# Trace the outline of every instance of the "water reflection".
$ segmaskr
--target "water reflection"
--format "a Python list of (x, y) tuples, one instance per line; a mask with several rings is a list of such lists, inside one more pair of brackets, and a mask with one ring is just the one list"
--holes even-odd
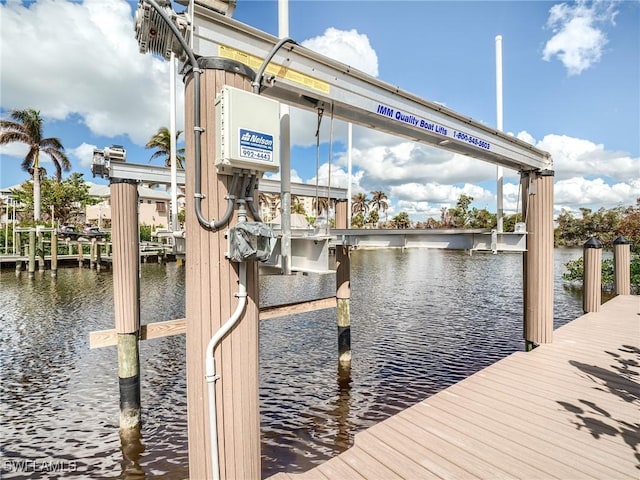
[(121, 463), (122, 469), (122, 473), (119, 478), (127, 480), (138, 480), (145, 479), (146, 475), (140, 464), (141, 459), (144, 452), (145, 448), (142, 442), (142, 432), (139, 426), (137, 428), (120, 431), (121, 450), (123, 455), (123, 460)]
[[(306, 470), (351, 446), (354, 434), (522, 347), (521, 255), (473, 255), (462, 252), (425, 250), (385, 251), (357, 251), (352, 254), (351, 334), (353, 358), (350, 369), (339, 366), (335, 311), (327, 310), (264, 321), (260, 325), (260, 356), (263, 475)], [(2, 373), (0, 388), (1, 478), (38, 478), (38, 473), (16, 468), (22, 460), (73, 462), (74, 471), (48, 472), (47, 478), (188, 478), (185, 354), (185, 336), (168, 337), (140, 343), (143, 428), (137, 437), (124, 439), (118, 435), (118, 379), (115, 347), (88, 350), (88, 332), (113, 328), (112, 272), (71, 268), (59, 270), (57, 280), (37, 271), (34, 279), (8, 271), (0, 272), (0, 358)], [(145, 323), (184, 317), (184, 267), (147, 264), (142, 265), (141, 322)], [(335, 275), (307, 276), (267, 276), (261, 279), (261, 304), (269, 305), (335, 294)], [(581, 292), (566, 289), (560, 281), (562, 263), (581, 255), (580, 250), (556, 250), (555, 327), (581, 314)]]

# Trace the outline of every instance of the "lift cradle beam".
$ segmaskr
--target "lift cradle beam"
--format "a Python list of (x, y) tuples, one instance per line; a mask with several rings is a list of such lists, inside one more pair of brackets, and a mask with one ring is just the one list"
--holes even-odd
[[(276, 54), (265, 71), (266, 83), (261, 94), (310, 111), (321, 107), (328, 113), (332, 107), (335, 118), (482, 160), (519, 171), (541, 170), (550, 169), (553, 163), (549, 154), (515, 138), (433, 102), (424, 99), (294, 43), (285, 43)], [(193, 50), (196, 55), (222, 57), (239, 61), (257, 71), (279, 39), (273, 36), (195, 3), (193, 26)]]

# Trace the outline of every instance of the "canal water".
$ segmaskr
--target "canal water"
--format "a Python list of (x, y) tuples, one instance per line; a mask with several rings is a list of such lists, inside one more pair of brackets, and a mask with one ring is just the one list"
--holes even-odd
[[(522, 258), (520, 254), (473, 254), (460, 251), (416, 250), (361, 250), (352, 253), (352, 363), (350, 371), (338, 368), (335, 309), (263, 321), (260, 326), (262, 445), (262, 477), (282, 471), (304, 471), (349, 448), (356, 433), (522, 348)], [(116, 348), (88, 349), (89, 331), (113, 328), (112, 274), (70, 267), (59, 271), (55, 281), (47, 271), (33, 279), (7, 271), (0, 272), (0, 478), (73, 478), (188, 479), (188, 464), (184, 335), (141, 342), (142, 386), (144, 421), (142, 444), (122, 450), (118, 432), (118, 384)], [(141, 323), (184, 317), (184, 268), (175, 264), (142, 266)], [(335, 295), (335, 274), (321, 275), (265, 276), (261, 277), (261, 304), (268, 305)], [(580, 248), (555, 250), (555, 327), (582, 315), (580, 290), (567, 287), (561, 280), (564, 263), (583, 254)]]

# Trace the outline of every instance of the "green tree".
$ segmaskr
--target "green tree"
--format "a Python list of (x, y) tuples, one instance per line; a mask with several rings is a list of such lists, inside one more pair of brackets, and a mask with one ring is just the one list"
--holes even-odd
[(352, 214), (355, 215), (362, 213), (363, 215), (367, 213), (369, 209), (369, 201), (365, 193), (359, 193), (352, 196)]
[(515, 214), (508, 215), (503, 218), (503, 230), (506, 232), (515, 232), (515, 224), (518, 223), (523, 222), (522, 215), (520, 212)]
[(497, 215), (489, 212), (486, 208), (478, 209), (474, 207), (471, 210), (468, 215), (468, 220), (467, 227), (475, 229), (491, 229), (497, 227)]
[(354, 228), (363, 228), (365, 220), (362, 212), (355, 214), (351, 218), (351, 227)]
[(387, 194), (382, 191), (375, 190), (371, 192), (372, 198), (369, 203), (373, 210), (377, 211), (382, 210), (383, 213), (385, 213), (385, 222), (386, 220), (386, 213), (389, 206)]
[(303, 203), (298, 201), (299, 202), (292, 202), (291, 209), (291, 213), (294, 214), (299, 214), (306, 215), (306, 211)]
[(404, 229), (411, 228), (412, 224), (409, 216), (407, 212), (402, 211), (397, 215), (392, 218), (392, 222), (396, 228), (400, 229)]
[(33, 203), (34, 221), (39, 222), (41, 214), (41, 179), (40, 152), (48, 155), (52, 160), (56, 168), (56, 178), (58, 182), (62, 180), (62, 170), (69, 171), (71, 166), (61, 142), (58, 138), (43, 138), (43, 121), (39, 111), (31, 109), (15, 110), (10, 112), (10, 117), (14, 120), (0, 120), (0, 145), (12, 143), (23, 143), (28, 145), (29, 149), (21, 165), (22, 169), (29, 172), (33, 179)]
[(640, 207), (618, 207), (608, 210), (601, 208), (595, 212), (587, 208), (581, 208), (580, 217), (574, 215), (570, 212), (563, 210), (556, 219), (556, 227), (554, 231), (554, 238), (556, 246), (582, 246), (589, 237), (596, 236), (603, 244), (605, 248), (610, 247), (617, 236), (623, 235), (632, 241), (635, 249), (640, 243)]
[(631, 242), (631, 250), (640, 256), (640, 206), (635, 208), (628, 208), (620, 219), (615, 228), (615, 232), (616, 236), (623, 236)]
[[(171, 136), (168, 127), (160, 127), (147, 143), (145, 148), (157, 150), (152, 155), (149, 161), (151, 161), (157, 158), (162, 158), (166, 167), (170, 167), (171, 163), (171, 148), (170, 150)], [(184, 169), (184, 158), (185, 148), (180, 148), (176, 150), (176, 156), (177, 168)], [(178, 130), (176, 133), (176, 145), (182, 131)]]
[(465, 228), (470, 219), (469, 206), (473, 201), (473, 197), (463, 193), (459, 197), (455, 207), (448, 209), (448, 215), (443, 212), (442, 223), (444, 227), (450, 226), (454, 228)]
[(312, 201), (312, 208), (316, 215), (316, 216), (320, 216), (324, 212), (328, 212), (329, 206), (329, 199), (326, 197), (315, 197)]
[[(82, 174), (73, 173), (70, 177), (60, 182), (50, 178), (45, 177), (41, 179), (41, 205), (44, 212), (43, 216), (46, 221), (51, 221), (51, 211), (59, 223), (78, 221), (80, 216), (84, 213), (86, 206), (96, 204), (99, 200), (89, 195), (89, 187), (85, 182)], [(17, 189), (11, 191), (13, 198), (24, 206), (26, 212), (30, 213), (34, 208), (34, 183), (25, 182)]]
[(366, 223), (369, 224), (377, 225), (379, 221), (379, 214), (377, 209), (372, 209), (369, 213), (366, 219)]

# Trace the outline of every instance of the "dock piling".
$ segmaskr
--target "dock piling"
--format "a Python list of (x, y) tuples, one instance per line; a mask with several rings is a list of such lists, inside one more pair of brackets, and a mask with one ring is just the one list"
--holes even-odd
[(58, 244), (58, 239), (56, 231), (52, 231), (51, 234), (51, 277), (57, 277), (57, 272), (58, 264), (57, 266)]
[(554, 232), (553, 219), (553, 180), (554, 172), (550, 170), (521, 172), (523, 214), (525, 219), (527, 234), (527, 251), (523, 253), (524, 265), (523, 271), (524, 329), (524, 338), (527, 351), (540, 344), (552, 342), (553, 334), (553, 292), (554, 284), (553, 265)]
[(116, 331), (118, 336), (118, 366), (120, 405), (120, 431), (139, 428), (141, 423), (139, 351), (140, 307), (139, 265), (138, 261), (139, 249), (138, 222), (137, 214), (138, 202), (137, 182), (128, 180), (112, 179), (110, 185), (112, 208), (119, 213), (112, 221), (114, 302), (114, 311)]
[(45, 255), (44, 238), (42, 230), (38, 226), (36, 229), (37, 246), (37, 250), (36, 252), (37, 256), (38, 270), (40, 272), (44, 272), (45, 268)]
[(583, 270), (583, 313), (596, 312), (600, 310), (601, 301), (602, 277), (602, 244), (596, 237), (591, 237), (585, 243), (583, 247), (583, 257), (584, 261)]
[(614, 293), (617, 295), (631, 295), (630, 274), (630, 241), (623, 236), (619, 236), (614, 241)]
[[(336, 297), (338, 337), (338, 344), (339, 364), (345, 367), (350, 366), (351, 360), (350, 310), (350, 246), (343, 243), (342, 245), (336, 245)], [(336, 228), (344, 229), (348, 228), (347, 223), (347, 210), (348, 202), (342, 201), (335, 204), (336, 211), (335, 222)]]
[[(186, 250), (188, 258), (185, 275), (186, 291), (186, 339), (189, 469), (190, 478), (213, 478), (207, 386), (205, 378), (205, 356), (208, 342), (231, 316), (238, 302), (239, 277), (237, 264), (232, 264), (225, 256), (227, 245), (224, 229), (207, 229), (201, 226), (195, 212), (196, 192), (198, 192), (203, 216), (207, 219), (223, 219), (228, 203), (227, 198), (232, 181), (231, 176), (218, 174), (212, 160), (215, 150), (217, 124), (214, 106), (217, 93), (226, 85), (249, 91), (252, 87), (248, 67), (233, 61), (215, 57), (203, 57), (198, 60), (202, 73), (190, 71), (185, 79), (185, 131), (192, 132), (196, 130), (195, 120), (199, 117), (202, 158), (197, 161), (195, 135), (186, 135), (186, 157), (192, 162), (200, 161), (200, 185), (196, 185), (195, 168), (186, 169)], [(235, 326), (222, 340), (215, 352), (215, 366), (221, 377), (215, 381), (219, 469), (220, 480), (259, 479), (261, 474), (260, 461), (259, 368), (258, 357), (258, 268), (256, 262), (248, 262), (247, 267), (247, 298), (243, 316)], [(199, 105), (195, 106), (196, 89), (200, 83)], [(233, 227), (237, 218), (233, 214), (229, 227)], [(203, 113), (195, 115), (194, 107)]]
[(28, 274), (29, 278), (34, 278), (35, 274), (36, 258), (36, 234), (35, 229), (30, 229), (29, 234), (29, 244), (28, 248), (29, 254), (28, 259), (29, 257), (28, 264)]
[(336, 292), (337, 310), (338, 344), (339, 362), (342, 364), (350, 364), (351, 360), (350, 310), (350, 254), (348, 245), (336, 245), (336, 284), (337, 288)]

